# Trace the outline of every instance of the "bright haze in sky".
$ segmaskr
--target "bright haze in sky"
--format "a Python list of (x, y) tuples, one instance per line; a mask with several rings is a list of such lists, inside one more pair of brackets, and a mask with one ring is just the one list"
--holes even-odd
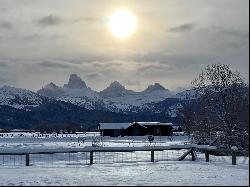
[(141, 1), (127, 0), (76, 0), (72, 1), (64, 0), (0, 0), (0, 86), (7, 85), (24, 88), (36, 91), (49, 82), (53, 82), (60, 86), (67, 82), (70, 73), (76, 73), (85, 81), (88, 86), (95, 90), (100, 91), (116, 80), (123, 84), (126, 88), (141, 91), (148, 85), (157, 82), (171, 90), (181, 87), (190, 87), (190, 83), (201, 71), (207, 64), (218, 63), (230, 64), (233, 69), (239, 71), (248, 83), (249, 71), (249, 0), (147, 0)]

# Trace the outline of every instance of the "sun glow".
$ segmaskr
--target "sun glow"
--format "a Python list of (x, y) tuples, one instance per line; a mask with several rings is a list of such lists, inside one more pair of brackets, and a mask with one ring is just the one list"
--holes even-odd
[(108, 23), (109, 29), (114, 36), (121, 39), (125, 39), (132, 35), (135, 31), (137, 27), (137, 21), (135, 16), (129, 11), (125, 9), (120, 9), (116, 11), (109, 17), (109, 25)]

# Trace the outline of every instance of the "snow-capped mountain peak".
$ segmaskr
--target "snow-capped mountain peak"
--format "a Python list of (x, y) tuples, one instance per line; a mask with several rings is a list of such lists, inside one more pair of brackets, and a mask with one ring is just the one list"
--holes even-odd
[(168, 89), (164, 88), (161, 84), (157, 83), (153, 84), (155, 85), (149, 85), (148, 88), (145, 89), (144, 92), (149, 92), (161, 90), (164, 91), (170, 91)]
[(86, 84), (79, 76), (75, 74), (71, 74), (69, 79), (68, 84), (64, 84), (63, 88), (64, 86), (64, 88), (73, 89), (78, 89), (87, 88)]
[(126, 88), (117, 81), (115, 81), (111, 83), (109, 87), (116, 88), (124, 89)]
[(148, 86), (144, 91), (140, 92), (134, 92), (136, 91), (126, 89), (122, 84), (117, 81), (112, 82), (108, 87), (103, 90), (99, 92), (92, 90), (86, 86), (85, 82), (81, 80), (79, 76), (75, 74), (71, 74), (68, 83), (61, 87), (56, 86), (53, 82), (47, 85), (42, 89), (38, 91), (39, 94), (44, 96), (51, 97), (57, 100), (68, 102), (88, 109), (103, 109), (115, 112), (126, 111), (136, 111), (135, 108), (141, 109), (148, 106), (145, 106), (150, 103), (163, 101), (167, 98), (171, 98), (176, 96), (172, 92), (162, 86), (161, 84), (157, 83)]
[(43, 88), (50, 89), (58, 89), (59, 87), (55, 84), (52, 82), (48, 84)]
[(128, 90), (122, 85), (117, 81), (115, 81), (111, 83), (107, 88), (100, 92), (99, 93), (102, 97), (106, 98), (117, 97), (124, 95), (133, 93), (133, 91), (129, 90)]
[(41, 89), (37, 91), (38, 94), (43, 96), (50, 97), (57, 97), (57, 96), (62, 94), (63, 92), (63, 90), (58, 86), (51, 82)]

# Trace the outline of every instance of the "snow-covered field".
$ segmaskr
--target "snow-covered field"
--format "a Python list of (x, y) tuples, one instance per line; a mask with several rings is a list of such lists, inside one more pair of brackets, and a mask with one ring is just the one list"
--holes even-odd
[[(46, 155), (31, 155), (31, 166), (28, 167), (24, 166), (25, 159), (24, 156), (5, 156), (0, 158), (0, 185), (249, 185), (249, 157), (237, 157), (237, 166), (231, 164), (231, 157), (227, 156), (210, 156), (210, 162), (205, 162), (204, 154), (197, 153), (198, 160), (192, 162), (189, 156), (183, 161), (177, 161), (178, 157), (182, 155), (185, 150), (171, 151), (155, 152), (155, 163), (150, 162), (150, 153), (143, 152), (127, 153), (95, 153), (94, 158), (94, 165), (88, 165), (89, 158), (87, 154), (81, 153)], [(0, 150), (38, 149), (53, 149), (62, 147), (65, 148), (90, 146), (94, 143), (106, 147), (120, 146), (125, 147), (131, 147), (149, 145), (146, 137), (119, 137), (115, 138), (107, 137), (100, 137), (98, 133), (73, 135), (42, 135), (35, 133), (26, 133), (21, 136), (19, 132), (10, 134), (0, 134)], [(190, 139), (186, 136), (174, 136), (173, 138), (165, 137), (155, 137), (155, 141), (149, 146), (160, 145), (169, 145), (189, 143)]]
[[(131, 146), (145, 146), (150, 144), (148, 140), (147, 136), (123, 137), (104, 137), (100, 136), (99, 132), (90, 132), (86, 134), (45, 134), (41, 135), (40, 133), (8, 133), (8, 137), (6, 133), (0, 133), (0, 148), (7, 149), (18, 149), (27, 148), (31, 149), (35, 148), (46, 149), (58, 148), (79, 147), (92, 146), (92, 143), (100, 145), (105, 147), (118, 146), (126, 147)], [(175, 136), (171, 137), (165, 136), (160, 136), (158, 137), (154, 137), (154, 141), (151, 145), (157, 145), (157, 146), (178, 144), (183, 144), (183, 142), (189, 142), (190, 138), (187, 136)]]

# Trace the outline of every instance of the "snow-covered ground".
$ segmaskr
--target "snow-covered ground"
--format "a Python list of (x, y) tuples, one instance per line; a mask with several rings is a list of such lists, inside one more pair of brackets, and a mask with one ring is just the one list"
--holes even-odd
[[(94, 165), (88, 165), (89, 161), (89, 155), (85, 153), (60, 154), (48, 155), (31, 155), (30, 167), (25, 166), (25, 156), (2, 156), (0, 159), (0, 185), (249, 185), (249, 157), (237, 157), (237, 165), (231, 165), (231, 156), (210, 156), (210, 162), (205, 162), (204, 154), (197, 153), (198, 160), (192, 162), (189, 155), (184, 161), (177, 161), (178, 157), (182, 155), (186, 150), (172, 151), (155, 152), (155, 163), (150, 162), (150, 152), (139, 151), (131, 153), (94, 153)], [(100, 137), (98, 133), (87, 134), (55, 135), (42, 135), (35, 133), (11, 133), (9, 134), (0, 134), (0, 150), (38, 149), (42, 149), (69, 148), (90, 146), (94, 143), (107, 147), (121, 146), (126, 147), (144, 146), (149, 144), (146, 137), (119, 137), (115, 138), (109, 137)], [(155, 141), (149, 146), (155, 146), (182, 144), (190, 142), (190, 138), (186, 136), (174, 136), (173, 138), (167, 137), (155, 137)]]
[[(135, 146), (141, 146), (150, 145), (149, 141), (147, 136), (123, 137), (104, 137), (100, 136), (99, 132), (90, 132), (86, 134), (57, 134), (59, 135), (53, 134), (45, 134), (41, 135), (40, 133), (8, 133), (8, 137), (6, 133), (0, 133), (0, 149), (14, 149), (31, 148), (29, 149), (36, 148), (46, 149), (57, 148), (66, 148), (92, 146), (92, 143), (98, 144), (105, 147), (118, 146), (126, 147), (130, 146), (134, 147)], [(154, 142), (150, 144), (159, 146), (166, 145), (182, 144), (185, 142), (189, 142), (190, 138), (187, 136), (175, 136), (171, 137), (165, 136), (160, 136), (158, 137), (154, 137)]]
[(175, 161), (151, 163), (126, 163), (108, 164), (86, 165), (82, 167), (73, 167), (61, 168), (49, 167), (45, 168), (37, 167), (26, 167), (4, 168), (0, 168), (0, 185), (54, 185), (58, 186), (63, 185), (140, 185), (174, 185), (172, 186), (181, 185), (201, 185), (199, 186), (208, 185), (219, 185), (223, 186), (232, 185), (249, 185), (249, 168), (246, 164), (234, 166), (224, 163), (210, 163), (186, 161), (179, 162)]

